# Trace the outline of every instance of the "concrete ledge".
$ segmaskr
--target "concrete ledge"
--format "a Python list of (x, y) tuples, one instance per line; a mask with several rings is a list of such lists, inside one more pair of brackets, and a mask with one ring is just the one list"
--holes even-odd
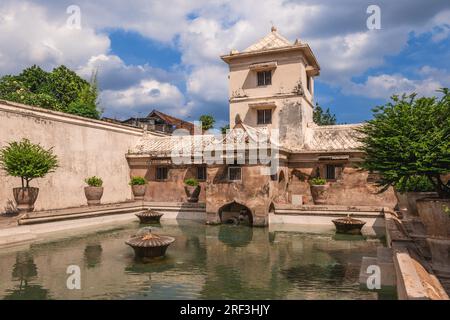
[(355, 206), (333, 205), (303, 205), (297, 206), (290, 204), (275, 204), (275, 213), (291, 212), (295, 212), (300, 215), (303, 212), (326, 212), (330, 213), (335, 212), (340, 213), (345, 212), (349, 212), (352, 214), (365, 213), (377, 213), (383, 215), (386, 208), (377, 206)]
[(151, 202), (134, 201), (114, 204), (106, 204), (95, 206), (87, 206), (55, 210), (39, 211), (25, 214), (18, 219), (18, 225), (27, 225), (77, 219), (98, 217), (99, 216), (116, 215), (129, 213), (133, 213), (150, 208), (164, 213), (163, 219), (181, 219), (206, 220), (206, 213), (204, 203), (179, 203)]
[(434, 275), (428, 273), (425, 269), (419, 262), (412, 258), (407, 248), (394, 249), (394, 264), (397, 275), (397, 290), (399, 299), (410, 300), (448, 300), (449, 298), (445, 291), (438, 280)]
[(126, 222), (138, 221), (137, 217), (132, 212), (127, 214), (111, 216), (94, 217), (87, 219), (68, 220), (30, 225), (23, 225), (0, 230), (0, 247), (17, 245), (28, 242), (35, 241), (44, 236), (49, 236), (47, 235), (66, 237), (73, 231), (77, 231), (81, 230), (86, 231), (93, 229), (97, 232), (99, 228), (104, 228), (106, 226), (116, 227), (118, 224), (122, 224)]
[(4, 111), (30, 117), (35, 117), (40, 119), (44, 119), (71, 124), (78, 125), (112, 131), (135, 135), (141, 137), (143, 133), (143, 129), (120, 124), (107, 122), (99, 120), (87, 118), (75, 115), (42, 108), (4, 100), (0, 100), (0, 111)]

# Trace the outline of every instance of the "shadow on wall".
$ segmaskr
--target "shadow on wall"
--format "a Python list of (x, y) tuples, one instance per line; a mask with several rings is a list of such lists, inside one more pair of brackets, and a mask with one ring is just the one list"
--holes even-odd
[(9, 215), (17, 215), (18, 213), (18, 211), (14, 200), (8, 199), (6, 205), (0, 213), (0, 214)]

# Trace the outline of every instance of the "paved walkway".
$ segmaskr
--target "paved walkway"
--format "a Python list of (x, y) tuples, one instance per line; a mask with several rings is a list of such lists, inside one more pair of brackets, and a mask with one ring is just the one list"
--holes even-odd
[(17, 222), (18, 216), (18, 215), (13, 216), (1, 215), (0, 216), (0, 229), (10, 228), (11, 227), (15, 227), (19, 224)]

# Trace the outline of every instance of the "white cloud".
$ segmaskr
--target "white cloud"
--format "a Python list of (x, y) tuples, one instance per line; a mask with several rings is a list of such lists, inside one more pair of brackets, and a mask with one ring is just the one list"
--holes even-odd
[[(300, 1), (268, 0), (242, 0), (238, 2), (227, 0), (159, 1), (137, 0), (125, 3), (118, 0), (98, 1), (78, 0), (77, 4), (81, 9), (82, 30), (70, 30), (65, 27), (66, 9), (73, 1), (39, 0), (33, 2), (4, 0), (0, 5), (0, 42), (6, 44), (0, 47), (0, 73), (16, 72), (35, 63), (47, 68), (63, 63), (78, 70), (84, 77), (88, 77), (94, 68), (99, 68), (99, 77), (104, 107), (123, 114), (148, 107), (166, 108), (165, 113), (174, 110), (174, 114), (198, 113), (201, 108), (206, 113), (219, 104), (227, 105), (227, 66), (218, 57), (234, 48), (242, 50), (269, 32), (271, 21), (277, 26), (280, 33), (293, 41), (297, 37), (311, 45), (319, 60), (322, 70), (319, 80), (340, 87), (347, 93), (377, 97), (396, 89), (429, 92), (435, 85), (447, 83), (442, 79), (448, 74), (418, 74), (418, 79), (409, 79), (399, 74), (368, 77), (364, 84), (355, 84), (351, 78), (365, 73), (368, 69), (383, 66), (385, 56), (397, 54), (406, 46), (409, 33), (432, 32), (433, 40), (440, 43), (449, 37), (449, 4), (444, 1), (431, 2), (424, 5), (422, 1), (378, 1), (382, 11), (382, 30), (366, 30), (366, 8), (372, 1), (366, 0), (357, 2), (344, 0), (337, 5), (334, 0)], [(101, 32), (115, 29), (138, 32), (145, 37), (162, 42), (179, 50), (181, 54), (181, 65), (177, 67), (177, 73), (166, 71), (147, 65), (127, 65), (117, 56), (111, 54), (109, 38)], [(186, 96), (175, 86), (186, 78)]]
[(90, 57), (86, 64), (80, 67), (77, 71), (78, 74), (87, 79), (90, 77), (93, 71), (97, 71), (98, 81), (102, 89), (107, 90), (113, 90), (126, 88), (137, 84), (142, 80), (151, 78), (159, 81), (166, 82), (170, 81), (174, 76), (166, 71), (152, 67), (147, 64), (143, 65), (128, 65), (119, 57), (115, 55), (100, 54), (95, 56)]
[(344, 92), (347, 93), (357, 95), (361, 95), (372, 98), (380, 98), (384, 99), (394, 94), (402, 95), (403, 93), (408, 94), (416, 92), (420, 96), (432, 96), (436, 95), (436, 91), (445, 85), (434, 77), (428, 77), (424, 79), (419, 79), (419, 80), (407, 78), (399, 74), (390, 75), (386, 74), (376, 76), (369, 76), (366, 82), (359, 84), (351, 83)]
[(228, 71), (225, 66), (205, 65), (195, 69), (189, 76), (187, 83), (187, 89), (190, 94), (197, 99), (206, 101), (207, 102), (218, 102), (226, 100), (228, 96), (228, 88), (227, 77)]
[(15, 2), (5, 2), (0, 8), (0, 47), (0, 73), (4, 74), (17, 72), (33, 64), (38, 64), (47, 69), (54, 67), (60, 64), (65, 64), (70, 67), (75, 68), (83, 64), (92, 56), (107, 51), (110, 44), (109, 38), (105, 35), (98, 33), (92, 29), (87, 27), (80, 30), (67, 28), (65, 23), (55, 21), (48, 16), (45, 9), (37, 5), (26, 2), (19, 1)]
[(180, 116), (184, 115), (188, 112), (188, 108), (185, 103), (184, 97), (177, 87), (168, 83), (162, 83), (155, 80), (142, 80), (137, 85), (121, 90), (102, 90), (100, 97), (101, 103), (108, 108), (109, 115), (118, 116), (122, 116), (129, 114), (136, 116), (140, 113), (146, 113), (150, 111), (154, 108), (173, 115)]

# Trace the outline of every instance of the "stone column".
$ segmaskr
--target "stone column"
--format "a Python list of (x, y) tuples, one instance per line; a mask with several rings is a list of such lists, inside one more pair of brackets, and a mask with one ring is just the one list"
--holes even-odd
[(261, 208), (257, 208), (254, 210), (253, 219), (253, 227), (267, 227), (268, 225), (268, 214), (267, 210), (263, 207), (259, 207)]

